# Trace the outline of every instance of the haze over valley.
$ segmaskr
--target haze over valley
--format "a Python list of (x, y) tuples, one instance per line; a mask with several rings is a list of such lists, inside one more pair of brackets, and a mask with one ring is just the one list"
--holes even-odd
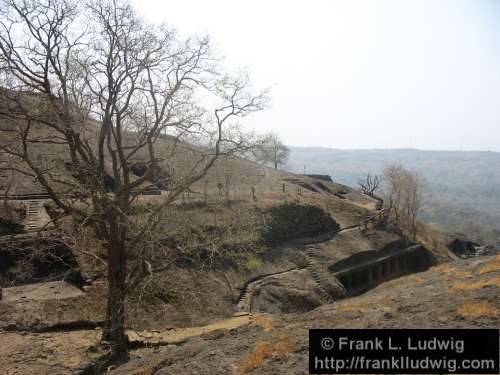
[(424, 179), (424, 197), (421, 218), (427, 222), (436, 224), (448, 230), (462, 232), (476, 239), (498, 244), (500, 237), (500, 153), (477, 151), (431, 151), (408, 149), (380, 150), (345, 150), (311, 147), (291, 147), (291, 154), (286, 169), (296, 173), (303, 173), (305, 165), (307, 173), (328, 174), (334, 180), (350, 186), (357, 186), (359, 180), (368, 173), (381, 174), (386, 165), (400, 163), (420, 173)]

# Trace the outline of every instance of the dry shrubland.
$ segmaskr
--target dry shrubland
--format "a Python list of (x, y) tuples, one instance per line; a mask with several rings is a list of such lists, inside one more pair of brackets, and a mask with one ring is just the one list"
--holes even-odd
[(473, 282), (465, 282), (455, 283), (452, 287), (451, 289), (455, 292), (463, 291), (468, 290), (477, 290), (487, 286), (491, 286), (500, 287), (500, 277), (496, 277), (488, 280), (480, 280)]
[(467, 317), (479, 317), (481, 316), (494, 317), (498, 315), (498, 309), (490, 304), (486, 302), (467, 302), (461, 306), (458, 310), (458, 314)]
[(494, 261), (492, 261), (488, 263), (482, 267), (481, 268), (478, 273), (480, 275), (486, 274), (488, 273), (500, 271), (500, 256), (497, 256)]
[(282, 359), (288, 356), (289, 353), (293, 352), (294, 348), (293, 344), (289, 341), (287, 339), (279, 341), (273, 343), (266, 341), (259, 342), (253, 352), (249, 355), (243, 358), (237, 362), (236, 366), (238, 374), (246, 374), (265, 365), (267, 360), (273, 358)]

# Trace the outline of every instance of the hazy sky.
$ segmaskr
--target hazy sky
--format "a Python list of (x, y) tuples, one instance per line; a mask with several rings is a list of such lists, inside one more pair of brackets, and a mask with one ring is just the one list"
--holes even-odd
[(500, 150), (500, 1), (494, 0), (378, 0), (368, 1), (346, 0), (315, 0), (301, 1), (279, 0), (163, 0), (133, 0), (139, 10), (149, 19), (156, 22), (164, 21), (176, 27), (182, 34), (207, 33), (212, 37), (215, 45), (231, 66), (247, 68), (256, 87), (271, 87), (272, 107), (244, 122), (258, 132), (275, 131), (290, 145), (344, 148), (390, 148), (409, 147), (427, 149)]

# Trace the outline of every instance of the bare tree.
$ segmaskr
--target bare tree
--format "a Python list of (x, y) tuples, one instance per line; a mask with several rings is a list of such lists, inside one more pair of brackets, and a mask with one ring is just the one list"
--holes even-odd
[(407, 171), (404, 175), (403, 194), (404, 217), (406, 221), (406, 226), (409, 236), (414, 240), (416, 239), (418, 227), (418, 222), (417, 220), (421, 204), (421, 178), (417, 172)]
[(260, 161), (271, 163), (276, 170), (280, 165), (283, 165), (287, 163), (290, 153), (290, 149), (281, 141), (277, 134), (270, 133), (264, 136), (257, 158)]
[(385, 166), (383, 173), (384, 179), (384, 188), (386, 199), (387, 204), (388, 202), (388, 208), (393, 211), (397, 222), (399, 221), (400, 208), (401, 204), (402, 194), (402, 177), (404, 169), (402, 165), (396, 164)]
[[(5, 169), (37, 180), (57, 206), (80, 222), (88, 223), (105, 246), (109, 290), (103, 339), (111, 344), (112, 357), (126, 355), (126, 340), (124, 326), (126, 296), (156, 271), (164, 269), (163, 259), (146, 239), (159, 225), (169, 206), (194, 183), (202, 179), (220, 155), (235, 153), (244, 146), (240, 139), (235, 141), (225, 129), (235, 126), (234, 120), (264, 108), (267, 98), (265, 92), (253, 96), (248, 90), (249, 82), (245, 75), (232, 78), (222, 73), (217, 59), (213, 56), (208, 37), (180, 40), (173, 30), (146, 24), (125, 0), (90, 1), (77, 3), (70, 0), (2, 0), (0, 8), (0, 54), (1, 94), (0, 154), (15, 159)], [(169, 190), (163, 201), (148, 212), (148, 220), (135, 221), (131, 207), (151, 181), (158, 183), (168, 179)], [(186, 160), (182, 172), (173, 177), (167, 173), (157, 173), (169, 169), (171, 160)], [(138, 159), (145, 168), (143, 175), (133, 176), (128, 172)], [(204, 147), (190, 146), (183, 140), (203, 140)], [(212, 109), (202, 105), (199, 96), (212, 98), (203, 102), (216, 103)]]
[(359, 179), (358, 184), (362, 193), (367, 195), (377, 200), (377, 209), (381, 209), (383, 206), (383, 199), (375, 194), (375, 191), (379, 189), (382, 178), (378, 175), (373, 176), (368, 172), (364, 179)]
[(387, 200), (389, 204), (389, 207), (394, 214), (397, 223), (403, 232), (410, 238), (415, 239), (417, 234), (418, 224), (418, 215), (420, 210), (421, 202), (422, 179), (418, 173), (409, 170), (400, 165), (389, 165), (384, 170), (384, 177)]
[(374, 197), (374, 194), (376, 190), (380, 187), (381, 182), (381, 178), (377, 175), (373, 175), (373, 177), (370, 173), (366, 173), (368, 174), (362, 179), (358, 179), (358, 184), (362, 193), (371, 196), (369, 197)]

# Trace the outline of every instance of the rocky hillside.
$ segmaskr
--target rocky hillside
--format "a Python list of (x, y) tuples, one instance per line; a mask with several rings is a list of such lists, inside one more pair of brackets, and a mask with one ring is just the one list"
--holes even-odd
[[(469, 278), (482, 287), (497, 287), (488, 277), (496, 272), (496, 263), (492, 263), (490, 271), (478, 270), (488, 258), (483, 258), (472, 264), (463, 261), (456, 266), (434, 266), (458, 258), (448, 247), (450, 238), (427, 231), (414, 243), (401, 235), (388, 211), (380, 208), (377, 201), (343, 184), (273, 169), (234, 156), (220, 158), (204, 179), (195, 184), (170, 207), (155, 230), (154, 247), (168, 265), (148, 277), (128, 296), (126, 314), (127, 334), (130, 340), (131, 362), (115, 369), (118, 373), (157, 374), (177, 373), (227, 374), (301, 372), (307, 350), (307, 328), (344, 324), (348, 326), (382, 324), (382, 315), (394, 326), (404, 323), (405, 310), (418, 323), (418, 311), (426, 311), (428, 319), (435, 310), (415, 306), (436, 303), (439, 298), (453, 298), (445, 287), (452, 277)], [(14, 193), (7, 194), (3, 203), (17, 212), (8, 219), (17, 225), (15, 231), (5, 227), (0, 240), (0, 339), (7, 344), (0, 349), (0, 366), (8, 373), (102, 373), (99, 360), (106, 352), (97, 342), (106, 312), (106, 267), (102, 259), (106, 254), (90, 227), (61, 214), (45, 196), (37, 183), (22, 173), (14, 176)], [(162, 167), (179, 177), (196, 163), (198, 149), (186, 143), (175, 146), (181, 150), (176, 157), (167, 157), (173, 145), (170, 138), (161, 138), (158, 150), (166, 157)], [(129, 216), (131, 222), (144, 220), (144, 214), (165, 200), (168, 187), (156, 186), (153, 193), (143, 194), (135, 202)], [(71, 171), (65, 163), (66, 157), (58, 147), (41, 146), (34, 152), (61, 178), (72, 179)], [(409, 290), (415, 294), (418, 304), (407, 306), (415, 295), (405, 297)], [(189, 367), (193, 360), (200, 366), (194, 372)], [(87, 204), (86, 197), (81, 195), (79, 204)], [(417, 296), (424, 285), (428, 292)], [(451, 309), (445, 319), (454, 319)], [(385, 310), (391, 306), (402, 313)], [(458, 299), (456, 305), (464, 303), (466, 299)], [(12, 176), (3, 176), (3, 183)]]
[(462, 232), (478, 240), (494, 244), (500, 242), (500, 234), (498, 230), (500, 222), (500, 191), (498, 187), (500, 183), (500, 153), (494, 152), (448, 151), (429, 151), (408, 149), (382, 150), (343, 150), (308, 147), (292, 147), (288, 169), (293, 172), (302, 173), (305, 164), (308, 173), (329, 174), (336, 181), (356, 187), (358, 179), (370, 172), (380, 174), (386, 164), (393, 163), (400, 163), (421, 173), (425, 180), (425, 197), (422, 218), (427, 222), (439, 225), (447, 230)]
[(131, 362), (111, 373), (116, 374), (160, 374), (183, 373), (216, 374), (303, 374), (308, 372), (308, 329), (316, 328), (497, 328), (500, 324), (500, 258), (489, 258), (461, 261), (432, 268), (425, 272), (401, 278), (384, 284), (359, 297), (323, 306), (308, 313), (287, 315), (254, 315), (249, 325), (231, 330), (223, 330), (188, 340), (181, 344), (160, 348), (156, 350), (142, 349), (133, 352)]
[[(226, 374), (230, 375), (253, 374), (276, 374), (280, 373), (299, 374), (307, 373), (308, 349), (308, 329), (314, 328), (497, 328), (500, 324), (500, 258), (489, 257), (477, 259), (463, 260), (434, 267), (422, 273), (411, 275), (387, 282), (358, 297), (324, 305), (310, 312), (286, 315), (276, 314), (255, 314), (249, 318), (233, 318), (215, 325), (188, 330), (170, 330), (168, 334), (152, 331), (139, 333), (142, 341), (157, 342), (159, 346), (147, 348), (140, 345), (130, 352), (131, 361), (112, 370), (111, 374)], [(0, 366), (8, 374), (49, 373), (59, 374), (82, 373), (99, 355), (96, 345), (99, 331), (82, 329), (73, 331), (33, 332), (20, 333), (11, 331), (0, 332), (3, 344), (0, 349)], [(132, 335), (135, 340), (140, 336)]]

